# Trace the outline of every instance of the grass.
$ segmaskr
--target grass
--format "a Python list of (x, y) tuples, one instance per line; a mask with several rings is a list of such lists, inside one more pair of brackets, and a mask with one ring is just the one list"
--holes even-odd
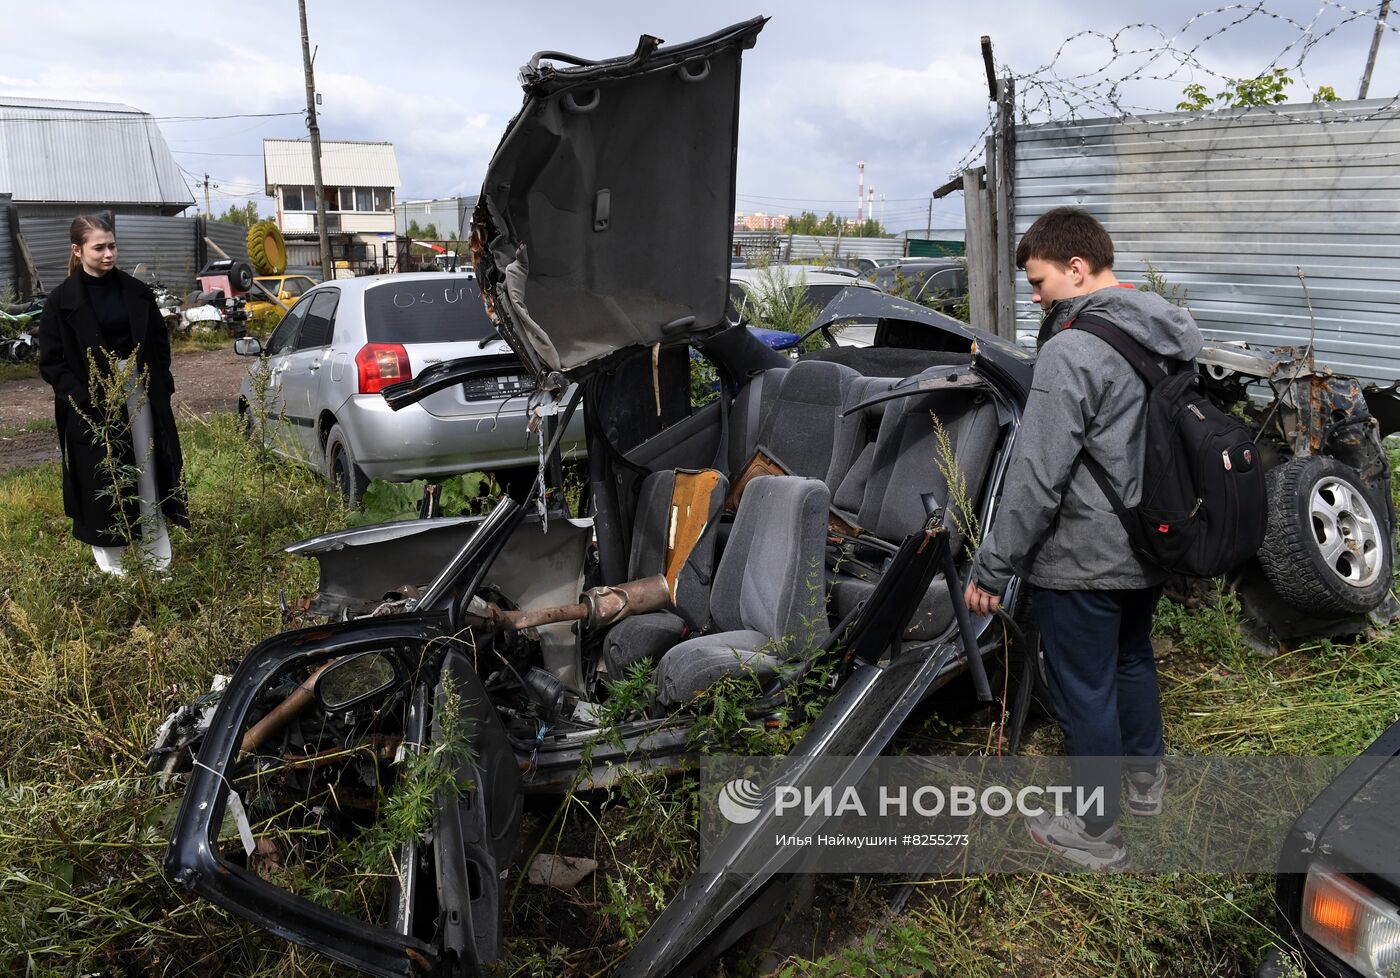
[(44, 431), (50, 431), (55, 429), (55, 421), (51, 416), (32, 420), (18, 425), (0, 428), (0, 438), (6, 439), (18, 437), (30, 433)]
[[(181, 424), (193, 528), (175, 532), (176, 563), (170, 578), (123, 582), (99, 574), (88, 551), (68, 535), (56, 462), (0, 477), (0, 876), (0, 972), (13, 974), (314, 975), (337, 973), (332, 966), (170, 886), (159, 869), (178, 790), (159, 791), (141, 757), (163, 715), (206, 689), (214, 672), (228, 672), (248, 648), (280, 627), (277, 592), (310, 593), (315, 566), (281, 554), (284, 543), (346, 524), (347, 515), (309, 472), (250, 449), (230, 414)], [(775, 962), (787, 978), (860, 974), (1247, 976), (1272, 942), (1272, 876), (1182, 874), (1148, 876), (998, 875), (911, 881), (887, 877), (821, 877), (807, 923), (812, 940)], [(1271, 657), (1255, 655), (1240, 638), (1237, 606), (1227, 600), (1210, 609), (1162, 605), (1156, 627), (1168, 751), (1183, 754), (1355, 754), (1400, 714), (1400, 638), (1388, 632), (1353, 643), (1317, 642)], [(542, 850), (597, 858), (599, 870), (568, 895), (526, 885), (513, 894), (507, 929), (510, 974), (596, 974), (622, 957), (679, 887), (693, 866), (697, 803), (693, 786), (626, 774), (608, 792), (570, 798), (556, 816), (531, 814)], [(976, 715), (932, 720), (909, 736), (926, 752), (985, 750), (991, 726)], [(706, 705), (713, 731), (750, 737), (750, 722), (718, 693)], [(1033, 753), (1058, 752), (1058, 730), (1044, 724), (1030, 738)], [(721, 972), (752, 975), (753, 965), (731, 960)], [(632, 699), (645, 698), (650, 676), (637, 675)]]
[(191, 503), (191, 531), (174, 531), (175, 563), (167, 579), (115, 579), (98, 572), (89, 550), (72, 539), (62, 511), (58, 464), (50, 463), (0, 478), (0, 577), (6, 582), (0, 607), (0, 845), (6, 853), (0, 875), (0, 971), (38, 976), (81, 973), (182, 974), (193, 970), (239, 974), (284, 973), (289, 959), (284, 945), (208, 905), (175, 892), (160, 873), (160, 861), (178, 797), (145, 775), (141, 754), (165, 713), (206, 689), (214, 672), (229, 672), (248, 647), (280, 627), (276, 591), (308, 592), (314, 584), (313, 567), (279, 553), (280, 545), (344, 523), (344, 514), (308, 472), (280, 465), (268, 472), (243, 441), (231, 414), (181, 425)]

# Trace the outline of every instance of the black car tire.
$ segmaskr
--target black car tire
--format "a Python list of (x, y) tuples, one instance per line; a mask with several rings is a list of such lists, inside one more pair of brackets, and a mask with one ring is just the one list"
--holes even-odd
[(1264, 541), (1257, 555), (1261, 566), (1276, 593), (1303, 611), (1329, 618), (1368, 613), (1382, 601), (1391, 586), (1392, 566), (1391, 542), (1386, 507), (1378, 506), (1354, 469), (1325, 455), (1292, 459), (1268, 472), (1268, 521)]
[(369, 480), (355, 462), (353, 451), (340, 425), (335, 423), (328, 434), (325, 447), (326, 471), (329, 489), (338, 492), (348, 507), (358, 506), (367, 488)]
[(241, 292), (245, 292), (252, 288), (255, 275), (252, 265), (244, 261), (234, 261), (228, 271), (228, 277), (231, 288)]

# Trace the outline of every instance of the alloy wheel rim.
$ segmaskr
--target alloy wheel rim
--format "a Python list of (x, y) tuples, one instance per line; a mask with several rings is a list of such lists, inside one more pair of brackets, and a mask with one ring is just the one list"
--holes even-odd
[(1380, 574), (1383, 561), (1380, 533), (1370, 504), (1356, 488), (1344, 480), (1328, 476), (1315, 485), (1310, 496), (1309, 513), (1314, 539), (1324, 562), (1336, 577), (1352, 587), (1365, 587), (1373, 583)]

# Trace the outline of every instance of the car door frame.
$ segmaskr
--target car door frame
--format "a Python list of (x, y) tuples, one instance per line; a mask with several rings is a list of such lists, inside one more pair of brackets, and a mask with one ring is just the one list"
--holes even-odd
[[(287, 366), (282, 376), (283, 418), (287, 423), (288, 435), (293, 441), (300, 457), (311, 462), (318, 461), (322, 449), (317, 432), (317, 420), (323, 400), (320, 392), (329, 381), (329, 370), (322, 372), (322, 367), (330, 364), (329, 352), (333, 341), (335, 321), (340, 299), (340, 289), (324, 284), (304, 294), (304, 303), (299, 301), (296, 308), (307, 308), (287, 358)], [(308, 329), (317, 306), (328, 301), (331, 305), (322, 342), (309, 346)]]
[[(305, 307), (298, 301), (283, 317), (270, 336), (264, 357), (266, 366), (263, 378), (254, 377), (252, 387), (261, 381), (266, 384), (266, 390), (262, 397), (265, 413), (262, 423), (265, 427), (263, 444), (278, 454), (295, 456), (300, 442), (294, 427), (285, 419), (285, 398), (283, 392), (283, 380), (290, 363), (290, 354), (295, 348), (296, 339), (309, 309), (309, 304)], [(285, 329), (290, 335), (280, 350), (273, 346)], [(259, 392), (253, 390), (254, 398)]]

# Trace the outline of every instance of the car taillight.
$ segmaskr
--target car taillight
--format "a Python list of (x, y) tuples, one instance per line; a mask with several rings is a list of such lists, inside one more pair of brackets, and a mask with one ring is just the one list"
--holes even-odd
[(378, 393), (388, 386), (412, 379), (412, 373), (407, 353), (403, 345), (371, 343), (362, 347), (355, 356), (358, 375), (358, 389), (361, 394)]

